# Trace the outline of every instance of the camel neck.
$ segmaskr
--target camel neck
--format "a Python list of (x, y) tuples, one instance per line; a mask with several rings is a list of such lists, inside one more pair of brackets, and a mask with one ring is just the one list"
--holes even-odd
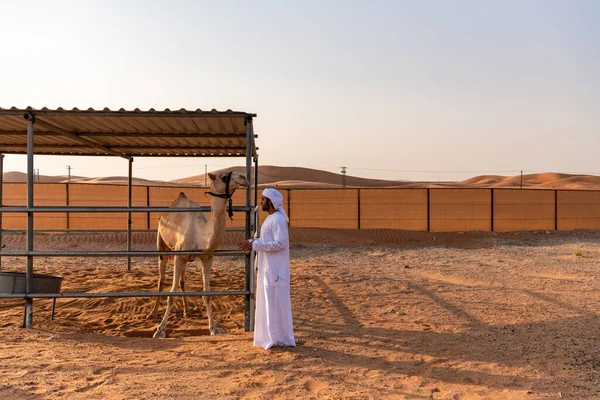
[(218, 217), (223, 219), (224, 220), (226, 216), (226, 207), (228, 202), (228, 198), (222, 198), (211, 196), (211, 219), (215, 217)]
[(211, 251), (217, 248), (222, 241), (226, 227), (226, 206), (229, 199), (225, 199), (211, 196), (211, 214), (207, 225), (209, 226), (208, 232), (211, 232), (206, 237), (205, 248), (207, 251)]

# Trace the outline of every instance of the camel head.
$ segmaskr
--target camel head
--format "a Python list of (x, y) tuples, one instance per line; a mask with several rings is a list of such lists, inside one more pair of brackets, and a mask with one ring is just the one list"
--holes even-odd
[(209, 173), (208, 175), (211, 180), (211, 193), (219, 195), (219, 197), (230, 197), (237, 188), (242, 187), (248, 187), (248, 181), (245, 176), (246, 175), (233, 171), (220, 171), (215, 173)]

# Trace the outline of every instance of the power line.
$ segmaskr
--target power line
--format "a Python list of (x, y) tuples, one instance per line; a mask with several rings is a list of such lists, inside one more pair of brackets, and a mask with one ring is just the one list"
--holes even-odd
[(520, 170), (503, 170), (505, 171), (491, 170), (487, 171), (483, 170), (418, 170), (396, 169), (385, 169), (369, 168), (349, 167), (345, 168), (356, 170), (378, 171), (385, 172), (394, 172), (417, 173), (511, 173), (520, 172)]

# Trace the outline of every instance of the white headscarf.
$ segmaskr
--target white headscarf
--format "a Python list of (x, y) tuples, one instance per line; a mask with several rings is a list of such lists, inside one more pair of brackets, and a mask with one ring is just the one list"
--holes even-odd
[(275, 210), (280, 212), (284, 217), (287, 222), (289, 222), (289, 219), (284, 209), (283, 204), (283, 198), (282, 194), (278, 191), (274, 189), (270, 188), (263, 189), (262, 196), (263, 196), (271, 200), (272, 203)]

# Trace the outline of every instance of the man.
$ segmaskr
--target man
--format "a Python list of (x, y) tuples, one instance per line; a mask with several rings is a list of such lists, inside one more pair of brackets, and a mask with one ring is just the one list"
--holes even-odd
[(293, 331), (290, 290), (289, 236), (287, 224), (289, 220), (283, 208), (283, 196), (275, 189), (268, 188), (263, 191), (261, 201), (261, 208), (269, 214), (262, 224), (260, 238), (237, 242), (238, 247), (245, 251), (255, 250), (258, 254), (258, 272), (256, 294), (256, 303), (254, 345), (266, 349), (276, 346), (296, 346)]

